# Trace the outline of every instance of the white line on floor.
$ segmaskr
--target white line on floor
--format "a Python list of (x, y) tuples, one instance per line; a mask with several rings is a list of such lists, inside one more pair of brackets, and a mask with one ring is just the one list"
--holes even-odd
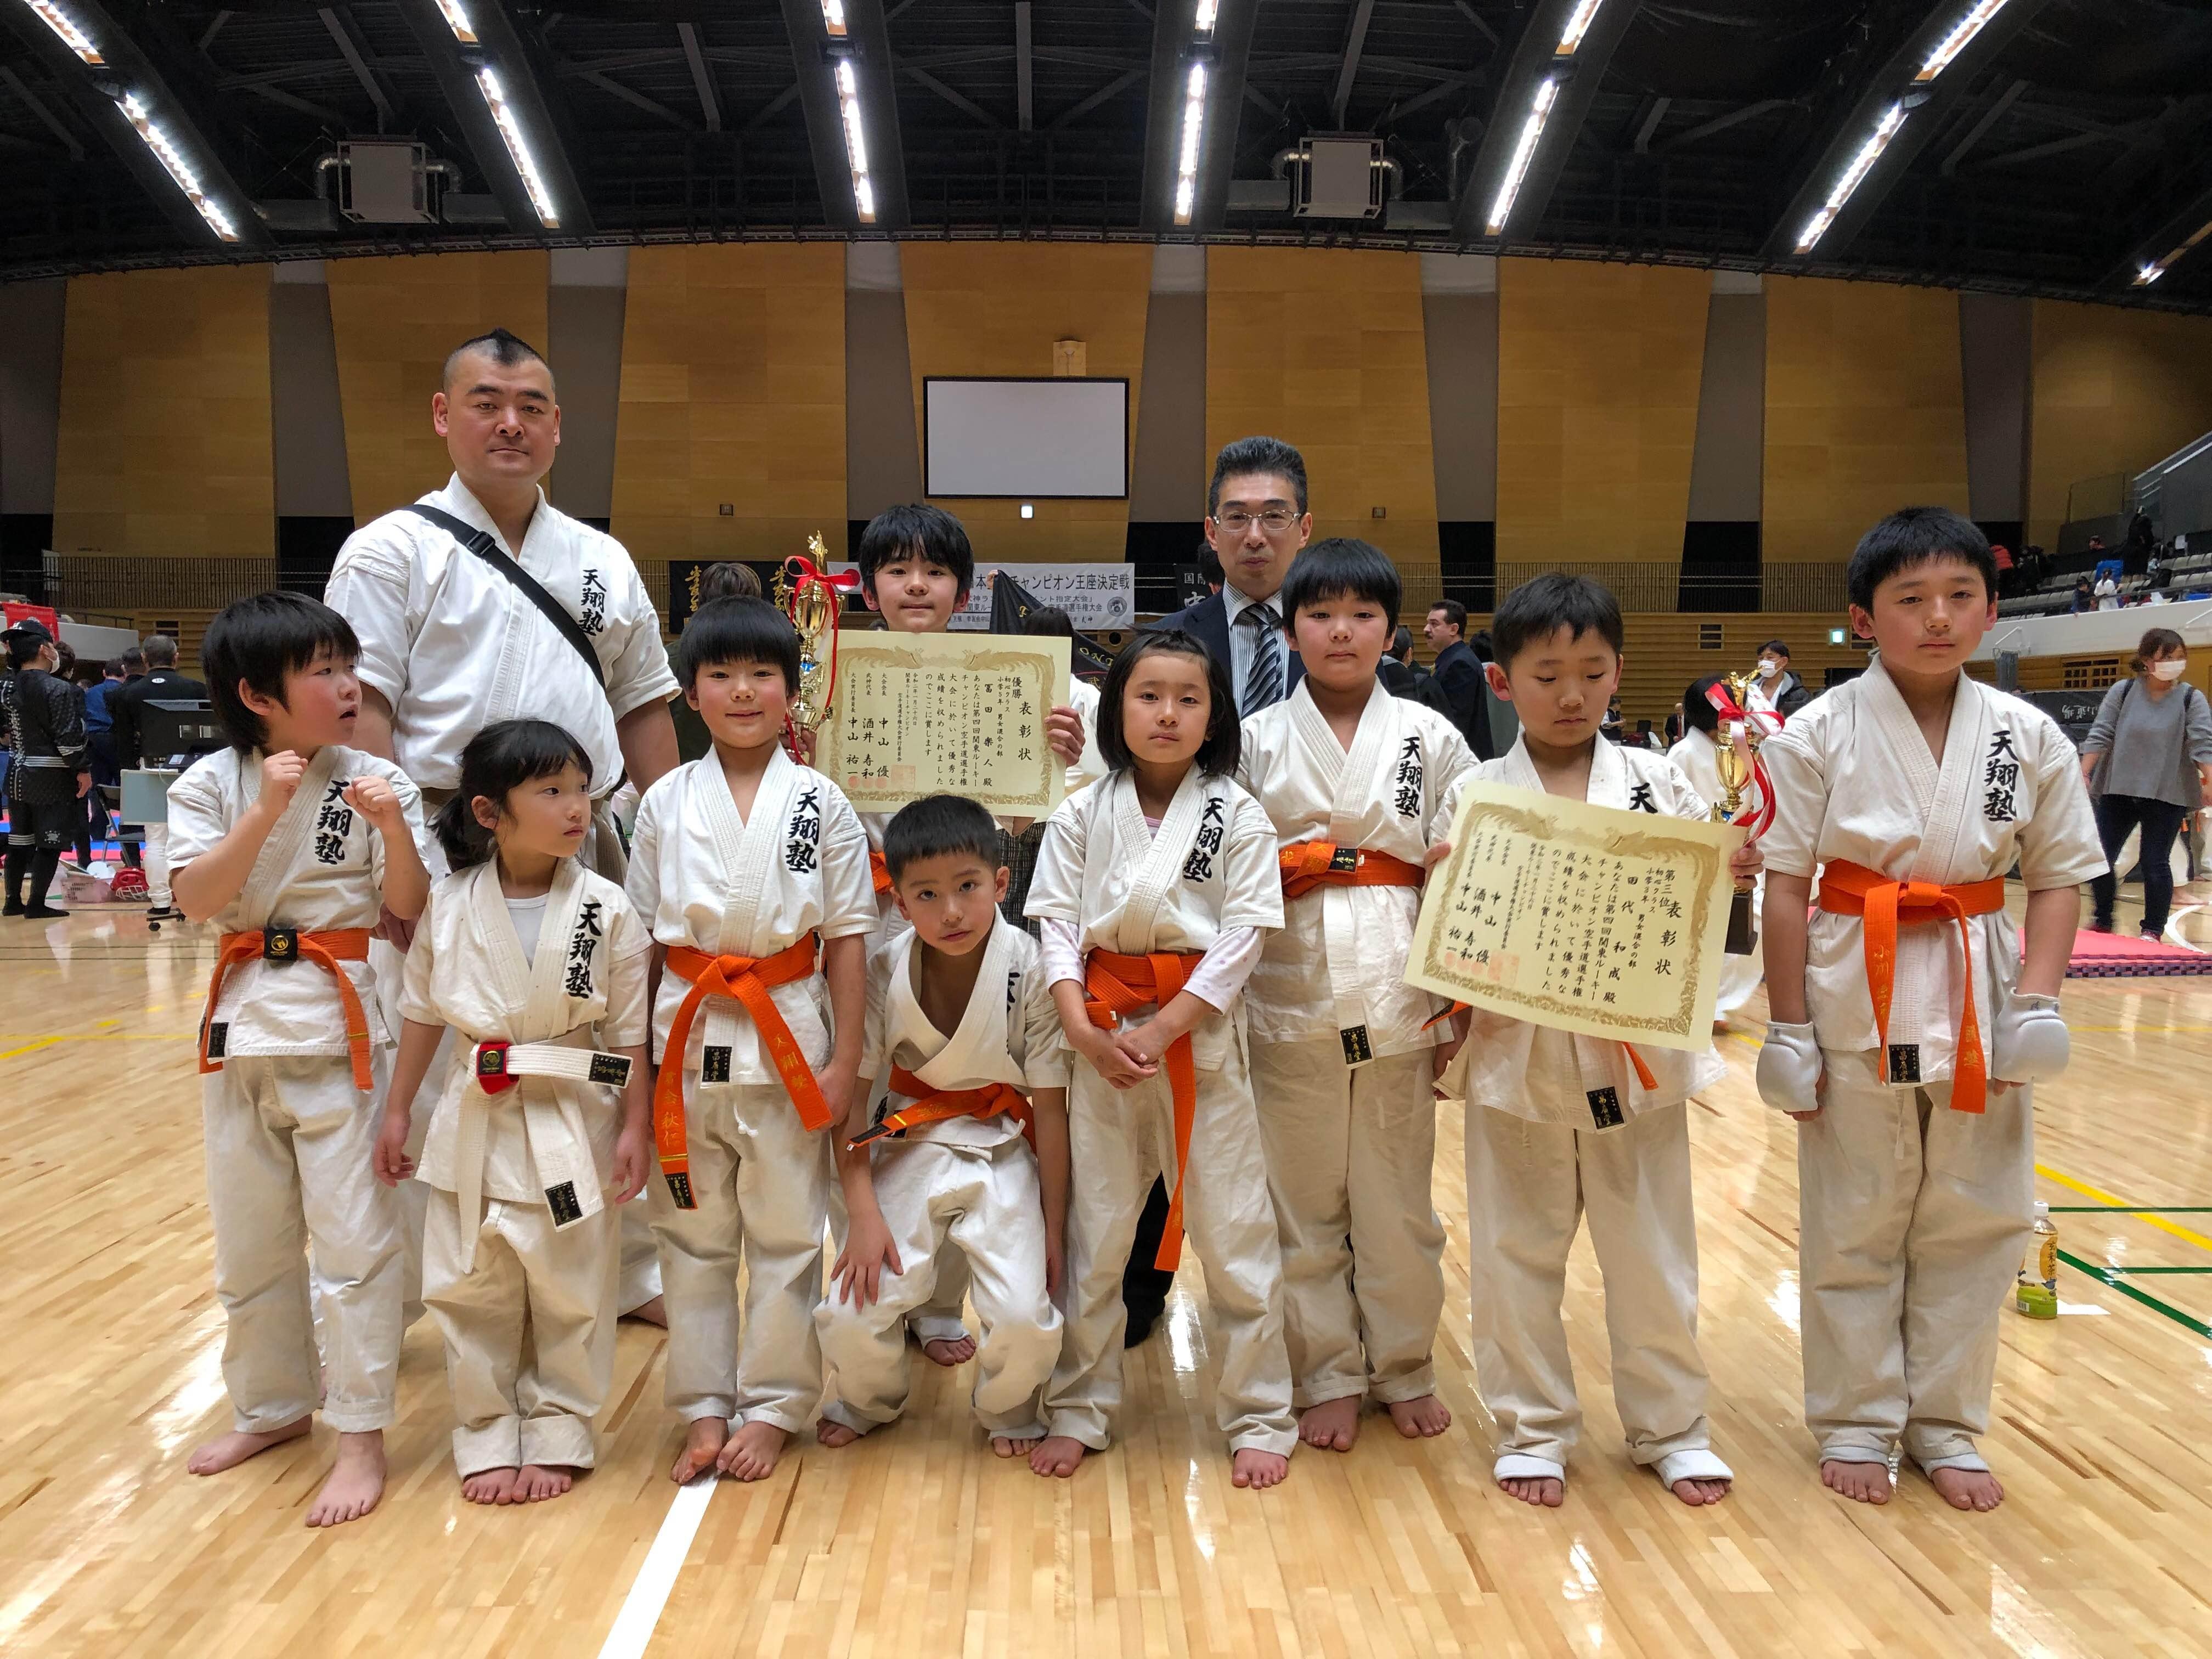
[(711, 1474), (679, 1489), (622, 1608), (600, 1650), (599, 1659), (641, 1659), (651, 1639), (669, 1595), (720, 1480)]

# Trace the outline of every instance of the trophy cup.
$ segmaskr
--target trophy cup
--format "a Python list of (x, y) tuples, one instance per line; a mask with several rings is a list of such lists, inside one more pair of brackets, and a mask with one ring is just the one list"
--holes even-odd
[(771, 581), (775, 602), (787, 614), (800, 641), (800, 675), (787, 714), (786, 742), (791, 755), (803, 763), (811, 763), (817, 731), (833, 713), (839, 623), (843, 594), (857, 587), (858, 579), (850, 574), (831, 575), (823, 540), (818, 532), (809, 536), (807, 554), (788, 557)]
[[(1745, 793), (1759, 775), (1754, 750), (1765, 733), (1747, 711), (1747, 701), (1753, 677), (1746, 672), (1722, 676), (1722, 684), (1709, 690), (1708, 698), (1721, 719), (1714, 737), (1716, 765), (1723, 791), (1723, 799), (1711, 807), (1711, 817), (1716, 823), (1735, 823), (1741, 809)], [(1739, 880), (1734, 892), (1724, 950), (1729, 955), (1748, 956), (1758, 945), (1753, 908), (1755, 880)]]

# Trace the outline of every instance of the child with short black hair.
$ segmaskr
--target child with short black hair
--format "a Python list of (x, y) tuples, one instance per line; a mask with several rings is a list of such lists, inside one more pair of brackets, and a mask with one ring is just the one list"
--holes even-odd
[[(195, 763), (168, 791), (173, 896), (191, 920), (215, 921), (222, 939), (201, 1032), (200, 1064), (217, 1293), (228, 1317), (222, 1367), (236, 1428), (195, 1451), (187, 1468), (210, 1474), (310, 1431), (316, 1407), (340, 1434), (337, 1466), (306, 1516), (316, 1527), (356, 1519), (375, 1507), (386, 1478), (382, 1431), (392, 1421), (401, 1306), (400, 1210), (370, 1169), (390, 1048), (368, 957), (369, 933), (384, 909), (407, 921), (421, 915), (428, 889), (418, 792), (392, 763), (348, 746), (360, 704), (354, 633), (341, 616), (301, 594), (270, 592), (232, 604), (211, 622), (201, 649), (213, 702), (232, 746)], [(310, 1305), (322, 1309), (321, 1365)]]
[(1454, 1048), (1443, 1000), (1404, 982), (1426, 868), (1450, 830), (1447, 798), (1475, 757), (1447, 718), (1389, 692), (1377, 672), (1396, 626), (1401, 582), (1388, 556), (1364, 541), (1329, 538), (1306, 549), (1291, 568), (1279, 597), (1305, 674), (1287, 698), (1244, 720), (1239, 781), (1267, 810), (1278, 839), (1285, 924), (1268, 938), (1245, 989), (1254, 1085), (1284, 1260), (1286, 1334), (1302, 1440), (1315, 1446), (1349, 1451), (1370, 1395), (1407, 1438), (1442, 1433), (1452, 1419), (1437, 1396), (1431, 1349), (1443, 1305), (1443, 1229), (1431, 1198), (1435, 1136), (1434, 1079)]
[[(1890, 1455), (1899, 1448), (1955, 1509), (1994, 1510), (2003, 1491), (1974, 1443), (1987, 1427), (2002, 1302), (2030, 1227), (2033, 1184), (2032, 1088), (2063, 1071), (2070, 1045), (2057, 1000), (2079, 919), (2078, 884), (2107, 868), (2073, 745), (2047, 714), (1966, 675), (1964, 667), (1996, 616), (1996, 562), (1980, 531), (1948, 509), (1916, 507), (1890, 515), (1861, 538), (1846, 574), (1854, 629), (1878, 647), (1866, 673), (1812, 702), (1761, 749), (1775, 791), (1763, 925), (1771, 1025), (1757, 1065), (1760, 1096), (1799, 1121), (1800, 1279), (1807, 1422), (1819, 1445), (1824, 1484), (1860, 1502), (1887, 1501)], [(2015, 865), (2027, 890), (2024, 951), (2005, 907), (2005, 877)]]
[(1066, 1476), (1108, 1442), (1122, 1395), (1123, 1269), (1154, 1177), (1168, 1172), (1175, 1191), (1158, 1266), (1171, 1269), (1179, 1256), (1184, 1216), (1203, 1264), (1220, 1364), (1216, 1416), (1230, 1439), (1236, 1485), (1268, 1487), (1284, 1480), (1297, 1437), (1283, 1329), (1282, 1262), (1247, 1065), (1239, 996), (1265, 933), (1283, 921), (1275, 839), (1263, 808), (1233, 781), (1242, 748), (1228, 672), (1194, 635), (1170, 629), (1144, 633), (1118, 657), (1102, 689), (1098, 743), (1110, 775), (1052, 815), (1040, 854), (1026, 913), (1042, 923), (1043, 968), (1067, 1042), (1081, 1058), (1070, 1079), (1071, 1162), (1083, 1175), (1070, 1197), (1066, 1341), (1043, 1401), (1049, 1434), (1031, 1456), (1037, 1474)]
[[(1562, 1311), (1567, 1259), (1585, 1212), (1603, 1282), (1615, 1401), (1631, 1454), (1687, 1504), (1716, 1504), (1726, 1496), (1733, 1474), (1710, 1448), (1707, 1373), (1696, 1346), (1698, 1278), (1686, 1100), (1725, 1073), (1717, 1054), (1628, 1045), (1476, 1010), (1454, 1074), (1465, 1084), (1471, 1304), (1478, 1388), (1498, 1428), (1493, 1478), (1511, 1496), (1550, 1507), (1564, 1502), (1565, 1467), (1582, 1426)], [(1522, 733), (1509, 754), (1476, 767), (1469, 777), (1622, 810), (1704, 820), (1708, 808), (1673, 763), (1649, 750), (1600, 741), (1600, 723), (1621, 678), (1624, 625), (1613, 596), (1591, 579), (1552, 572), (1515, 588), (1495, 615), (1489, 687), (1519, 714)], [(1759, 854), (1747, 844), (1731, 862), (1738, 876), (1756, 870)]]
[(421, 1176), (432, 1191), (423, 1245), (423, 1298), (441, 1325), (454, 1412), (453, 1459), (469, 1502), (514, 1504), (560, 1496), (596, 1460), (592, 1424), (611, 1388), (620, 1255), (618, 1206), (641, 1190), (648, 1172), (649, 938), (621, 889), (577, 859), (592, 823), (589, 752), (564, 728), (537, 720), (487, 725), (463, 749), (459, 790), (439, 811), (435, 827), (452, 872), (435, 884), (405, 960), (399, 1052), (374, 1153), (377, 1176), (390, 1187), (416, 1171), (406, 1152), (415, 1100), (449, 1025), (471, 1047), (464, 1064), (448, 1068), (423, 1146)]
[[(1721, 739), (1721, 717), (1706, 694), (1725, 683), (1721, 676), (1708, 675), (1690, 684), (1678, 708), (1685, 728), (1680, 738), (1666, 750), (1667, 757), (1680, 769), (1698, 794), (1711, 806), (1723, 805), (1726, 792), (1720, 778), (1717, 754)], [(1747, 954), (1725, 957), (1722, 967), (1713, 1009), (1717, 1030), (1758, 989), (1762, 975), (1762, 958), (1755, 949)], [(1764, 877), (1754, 886), (1754, 907), (1759, 902), (1764, 889)]]
[[(652, 1196), (669, 1316), (666, 1398), (690, 1428), (671, 1476), (681, 1483), (714, 1467), (744, 1480), (769, 1474), (789, 1437), (812, 1419), (823, 1381), (814, 1322), (830, 1190), (830, 1126), (856, 1084), (866, 1021), (866, 938), (877, 921), (864, 832), (848, 800), (826, 777), (789, 759), (781, 740), (799, 669), (799, 641), (787, 619), (764, 601), (732, 598), (702, 605), (681, 635), (678, 665), (687, 702), (708, 726), (713, 751), (658, 779), (640, 802), (627, 890), (665, 965), (654, 1011), (654, 1134), (663, 1176)], [(746, 1273), (741, 1345), (737, 1280), (741, 1255)]]
[(928, 1304), (949, 1246), (970, 1269), (981, 1332), (973, 1406), (998, 1455), (1010, 1457), (1043, 1437), (1037, 1397), (1059, 1355), (1063, 1322), (1052, 1298), (1059, 1288), (1069, 1170), (1065, 1093), (1069, 1060), (1032, 938), (999, 913), (1008, 872), (999, 865), (1000, 829), (983, 806), (957, 796), (933, 795), (894, 815), (884, 838), (896, 901), (910, 927), (871, 963), (866, 1054), (838, 1158), (848, 1218), (830, 1292), (816, 1314), (832, 1394), (818, 1431), (823, 1444), (836, 1448), (898, 1418), (909, 1395), (903, 1325), (908, 1313)]

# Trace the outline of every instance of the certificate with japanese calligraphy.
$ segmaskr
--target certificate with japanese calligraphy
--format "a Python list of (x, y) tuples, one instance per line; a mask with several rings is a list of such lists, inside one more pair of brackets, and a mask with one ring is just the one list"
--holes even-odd
[(1608, 808), (1495, 783), (1470, 783), (1464, 790), (1448, 858), (1427, 884), (1406, 978), (1409, 983), (1498, 1014), (1587, 1035), (1690, 1051), (1708, 1047), (1733, 887), (1727, 863), (1743, 831), (1732, 826)]
[(847, 632), (840, 635), (832, 718), (823, 728), (815, 763), (862, 812), (890, 811), (933, 793), (949, 793), (970, 798), (1000, 817), (1044, 817), (1062, 799), (1065, 765), (1051, 750), (1044, 722), (1052, 708), (1069, 698), (1070, 645), (1064, 638), (964, 634), (921, 635)]

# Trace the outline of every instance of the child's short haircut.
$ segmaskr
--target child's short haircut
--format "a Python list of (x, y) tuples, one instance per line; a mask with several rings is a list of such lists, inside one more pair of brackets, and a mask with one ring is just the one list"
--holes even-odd
[(1294, 503), (1301, 515), (1307, 510), (1308, 481), (1305, 465), (1299, 451), (1282, 440), (1257, 434), (1233, 441), (1219, 451), (1208, 489), (1208, 517), (1218, 517), (1223, 485), (1231, 477), (1268, 475), (1281, 477), (1292, 485)]
[(495, 836), (477, 820), (472, 808), (475, 798), (489, 798), (504, 811), (508, 793), (538, 779), (556, 775), (571, 764), (580, 771), (587, 787), (592, 778), (590, 757), (579, 740), (562, 726), (540, 719), (518, 719), (489, 724), (471, 738), (461, 751), (459, 784), (453, 796), (436, 813), (431, 825), (454, 871), (489, 861), (495, 849)]
[(720, 562), (708, 566), (699, 576), (699, 599), (701, 604), (727, 598), (763, 598), (763, 592), (759, 575), (748, 564), (732, 562)]
[(1024, 631), (1026, 635), (1074, 639), (1075, 632), (1071, 617), (1064, 609), (1054, 606), (1039, 606), (1030, 611), (1023, 620)]
[(239, 690), (241, 682), (256, 692), (283, 703), (286, 674), (308, 667), (325, 651), (350, 664), (361, 653), (355, 630), (342, 615), (317, 600), (295, 592), (270, 591), (234, 602), (218, 613), (209, 625), (201, 647), (201, 661), (216, 717), (234, 750), (246, 755), (266, 742), (269, 734), (265, 721), (244, 703)]
[(1123, 732), (1123, 705), (1127, 687), (1139, 662), (1152, 655), (1170, 653), (1191, 657), (1205, 668), (1210, 705), (1207, 732), (1195, 758), (1200, 771), (1210, 777), (1234, 775), (1241, 761), (1241, 730), (1234, 691), (1227, 669), (1210, 653), (1195, 636), (1180, 629), (1158, 629), (1141, 632), (1116, 658), (1101, 685), (1097, 738), (1102, 757), (1114, 773), (1128, 769), (1134, 763)]
[(1310, 605), (1331, 600), (1352, 599), (1373, 603), (1385, 612), (1387, 626), (1395, 627), (1402, 597), (1402, 582), (1389, 556), (1361, 539), (1329, 537), (1307, 548), (1292, 562), (1280, 592), (1280, 607), (1286, 623)]
[(1683, 697), (1683, 708), (1686, 722), (1689, 727), (1715, 737), (1718, 733), (1719, 715), (1708, 699), (1708, 692), (1723, 680), (1722, 676), (1708, 675), (1692, 682)]
[(952, 571), (963, 602), (972, 586), (975, 557), (969, 538), (961, 522), (947, 512), (929, 504), (906, 504), (889, 507), (871, 520), (861, 534), (856, 556), (863, 584), (869, 595), (875, 592), (877, 574), (884, 565), (904, 558), (919, 558)]
[(783, 613), (763, 599), (734, 598), (714, 600), (699, 607), (687, 623), (678, 641), (678, 676), (684, 689), (692, 689), (702, 667), (741, 662), (769, 664), (781, 667), (787, 692), (796, 692), (799, 678), (800, 646), (796, 631)]
[(1618, 655), (1623, 648), (1625, 635), (1621, 614), (1615, 599), (1604, 586), (1588, 577), (1552, 571), (1522, 584), (1511, 592), (1496, 612), (1491, 628), (1497, 665), (1509, 671), (1516, 657), (1528, 646), (1543, 643), (1564, 628), (1573, 640), (1595, 631)]
[(1902, 508), (1877, 523), (1863, 536), (1850, 560), (1846, 588), (1850, 605), (1870, 612), (1876, 589), (1886, 580), (1901, 572), (1942, 557), (1954, 557), (1973, 567), (1981, 575), (1986, 594), (1996, 595), (1997, 568), (1986, 538), (1972, 522), (1939, 506)]
[(1001, 866), (1000, 829), (988, 811), (976, 801), (960, 796), (941, 793), (921, 799), (897, 811), (885, 828), (883, 851), (887, 871), (896, 885), (910, 866), (921, 860), (965, 854), (976, 857), (987, 868), (995, 870)]

